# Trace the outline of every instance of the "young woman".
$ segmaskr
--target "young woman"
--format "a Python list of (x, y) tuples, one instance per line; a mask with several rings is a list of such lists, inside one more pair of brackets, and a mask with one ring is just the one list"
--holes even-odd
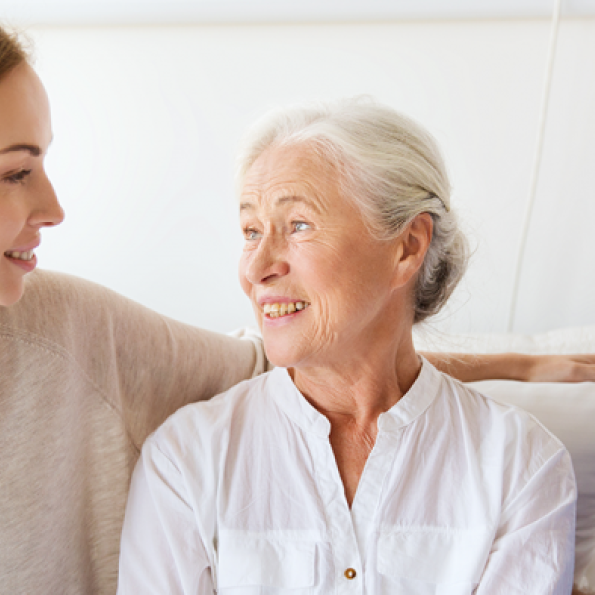
[[(259, 340), (241, 340), (193, 328), (158, 315), (102, 287), (69, 276), (33, 270), (36, 264), (35, 252), (43, 228), (59, 225), (64, 216), (42, 165), (52, 137), (48, 98), (19, 41), (0, 27), (0, 455), (0, 584), (6, 593), (113, 593), (116, 589), (120, 533), (131, 473), (145, 437), (182, 405), (220, 393), (240, 381), (264, 371), (267, 366)], [(450, 372), (467, 380), (489, 377), (514, 377), (521, 379), (572, 378), (595, 378), (594, 365), (567, 358), (550, 359), (499, 356), (473, 359), (474, 365), (465, 364), (465, 357), (452, 361)], [(440, 356), (427, 356), (442, 368)]]
[(164, 318), (108, 290), (73, 277), (37, 271), (35, 252), (45, 228), (60, 224), (64, 215), (43, 167), (52, 136), (48, 99), (19, 42), (0, 28), (0, 451), (3, 461), (0, 470), (0, 591), (10, 593), (114, 593), (116, 588), (119, 540), (131, 471), (145, 437), (179, 407), (191, 401), (212, 396), (265, 369), (265, 360), (258, 343), (211, 333)]

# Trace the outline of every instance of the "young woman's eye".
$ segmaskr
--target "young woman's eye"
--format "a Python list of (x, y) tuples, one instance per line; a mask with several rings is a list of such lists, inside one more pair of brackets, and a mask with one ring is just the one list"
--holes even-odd
[(310, 229), (310, 225), (307, 223), (300, 221), (295, 221), (297, 222), (293, 222), (293, 227), (296, 232), (300, 231), (304, 231), (308, 229)]
[(30, 169), (23, 169), (5, 177), (4, 179), (7, 183), (14, 184), (23, 183), (27, 177), (31, 174), (32, 170)]

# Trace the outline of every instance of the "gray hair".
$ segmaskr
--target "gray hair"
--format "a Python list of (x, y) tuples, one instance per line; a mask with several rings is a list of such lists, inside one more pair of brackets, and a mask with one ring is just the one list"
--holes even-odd
[(270, 147), (305, 145), (338, 169), (342, 192), (357, 205), (368, 228), (376, 238), (390, 240), (396, 238), (413, 218), (422, 213), (429, 213), (433, 220), (433, 237), (418, 275), (414, 298), (414, 322), (420, 322), (437, 313), (448, 299), (464, 273), (468, 259), (468, 245), (450, 205), (450, 187), (443, 159), (433, 137), (417, 123), (390, 108), (362, 97), (351, 99), (292, 107), (271, 112), (257, 122), (245, 138), (239, 153), (236, 181), (240, 189), (247, 172), (260, 155)]

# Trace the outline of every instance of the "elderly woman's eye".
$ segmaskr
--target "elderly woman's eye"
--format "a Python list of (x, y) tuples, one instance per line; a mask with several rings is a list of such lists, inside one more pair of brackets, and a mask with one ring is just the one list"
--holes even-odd
[(303, 231), (309, 229), (310, 229), (310, 225), (307, 223), (300, 221), (295, 221), (297, 222), (293, 222), (293, 225), (294, 231)]
[(259, 238), (260, 237), (260, 233), (256, 229), (252, 228), (244, 228), (243, 230), (245, 239), (248, 240), (254, 240)]

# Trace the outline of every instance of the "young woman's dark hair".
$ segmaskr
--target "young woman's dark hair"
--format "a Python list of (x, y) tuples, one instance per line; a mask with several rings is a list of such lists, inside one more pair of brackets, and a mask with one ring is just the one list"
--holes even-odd
[(23, 45), (16, 34), (10, 33), (0, 25), (0, 80), (9, 72), (20, 64), (28, 60), (28, 54)]

